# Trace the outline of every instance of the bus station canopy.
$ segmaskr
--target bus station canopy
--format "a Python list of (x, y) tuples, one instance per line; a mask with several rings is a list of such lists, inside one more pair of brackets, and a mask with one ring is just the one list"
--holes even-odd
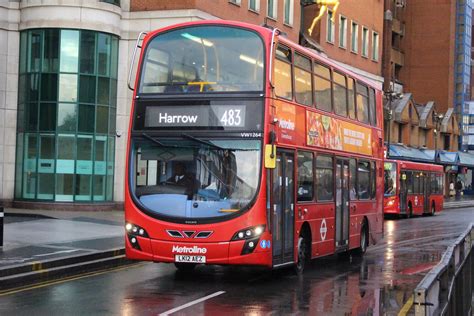
[(437, 162), (438, 162), (445, 165), (459, 165), (460, 161), (458, 152), (451, 152), (443, 151), (439, 150), (438, 153)]
[(470, 167), (474, 167), (474, 154), (472, 153), (460, 152), (458, 153), (459, 157), (459, 164), (462, 166)]
[(414, 148), (399, 144), (390, 144), (390, 150), (389, 152), (390, 158), (397, 159), (413, 161), (420, 162), (428, 162), (435, 163), (435, 152), (434, 150)]

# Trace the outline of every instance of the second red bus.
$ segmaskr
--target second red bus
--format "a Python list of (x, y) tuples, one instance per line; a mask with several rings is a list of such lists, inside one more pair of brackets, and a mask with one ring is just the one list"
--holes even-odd
[(438, 165), (405, 161), (391, 160), (384, 161), (384, 214), (410, 217), (416, 215), (422, 215), (426, 214), (433, 215), (443, 209), (443, 167)]

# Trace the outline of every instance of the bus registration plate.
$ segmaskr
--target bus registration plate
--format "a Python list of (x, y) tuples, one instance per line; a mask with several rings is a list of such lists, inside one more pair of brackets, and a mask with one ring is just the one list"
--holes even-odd
[(181, 255), (175, 255), (175, 262), (180, 262), (199, 263), (206, 263), (206, 257), (204, 256), (199, 256)]

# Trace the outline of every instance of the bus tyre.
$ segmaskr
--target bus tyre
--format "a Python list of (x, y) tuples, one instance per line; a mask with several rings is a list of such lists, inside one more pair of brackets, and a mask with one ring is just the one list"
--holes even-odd
[(305, 236), (300, 236), (298, 240), (298, 244), (297, 255), (298, 253), (297, 261), (294, 267), (295, 273), (297, 274), (301, 274), (304, 270), (305, 265), (307, 260), (307, 242), (306, 238), (303, 237)]
[(193, 271), (196, 266), (196, 264), (194, 263), (183, 263), (177, 262), (175, 263), (174, 263), (176, 268), (180, 271), (183, 272), (189, 272)]
[(409, 218), (413, 217), (413, 209), (411, 204), (412, 203), (408, 204), (408, 208), (407, 212), (406, 217)]
[(368, 246), (368, 231), (366, 223), (364, 221), (364, 223), (362, 226), (360, 236), (360, 247), (355, 249), (354, 254), (358, 256), (361, 256), (365, 254), (367, 250)]
[(435, 208), (435, 204), (433, 203), (431, 207), (431, 209), (430, 216), (434, 216), (435, 214), (436, 209)]

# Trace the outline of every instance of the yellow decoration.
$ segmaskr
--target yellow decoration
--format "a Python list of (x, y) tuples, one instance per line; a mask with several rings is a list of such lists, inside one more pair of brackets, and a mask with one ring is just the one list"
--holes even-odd
[(332, 19), (333, 23), (335, 20), (336, 12), (338, 7), (340, 3), (339, 0), (313, 0), (313, 3), (322, 6), (320, 7), (319, 16), (315, 17), (312, 23), (310, 28), (308, 30), (309, 35), (312, 35), (313, 30), (317, 22), (321, 19), (324, 14), (328, 9), (329, 6), (333, 6), (332, 12), (333, 11)]

